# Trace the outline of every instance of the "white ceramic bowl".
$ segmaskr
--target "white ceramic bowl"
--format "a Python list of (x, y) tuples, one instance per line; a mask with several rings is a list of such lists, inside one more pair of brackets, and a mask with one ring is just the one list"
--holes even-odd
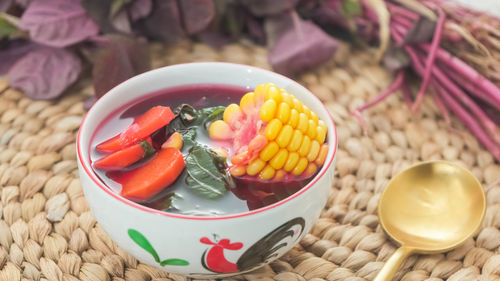
[[(334, 162), (337, 146), (337, 136), (333, 121), (326, 108), (313, 94), (296, 82), (281, 75), (265, 70), (249, 66), (225, 63), (190, 63), (156, 69), (132, 78), (117, 86), (100, 99), (89, 111), (80, 128), (77, 140), (77, 150), (80, 178), (88, 204), (100, 225), (119, 246), (141, 261), (169, 272), (200, 278), (217, 278), (249, 271), (272, 261), (279, 257), (289, 250), (310, 230), (326, 202), (334, 175)], [(114, 110), (144, 95), (169, 87), (202, 83), (223, 84), (255, 88), (259, 84), (271, 82), (293, 94), (325, 121), (328, 127), (327, 141), (330, 147), (325, 164), (317, 175), (308, 185), (289, 197), (274, 204), (248, 212), (216, 217), (199, 217), (174, 214), (148, 208), (126, 199), (108, 189), (92, 170), (90, 159), (90, 142), (100, 123)]]

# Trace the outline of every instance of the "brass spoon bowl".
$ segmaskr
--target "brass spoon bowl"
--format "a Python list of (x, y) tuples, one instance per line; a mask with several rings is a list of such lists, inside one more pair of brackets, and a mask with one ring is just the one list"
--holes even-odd
[(381, 196), (378, 208), (378, 214), (381, 226), (392, 239), (401, 246), (388, 260), (376, 277), (374, 281), (391, 280), (405, 258), (411, 254), (434, 254), (448, 251), (459, 246), (476, 233), (480, 226), (484, 217), (486, 209), (486, 201), (484, 192), (480, 183), (467, 169), (447, 161), (434, 161), (418, 164), (403, 171), (391, 179)]

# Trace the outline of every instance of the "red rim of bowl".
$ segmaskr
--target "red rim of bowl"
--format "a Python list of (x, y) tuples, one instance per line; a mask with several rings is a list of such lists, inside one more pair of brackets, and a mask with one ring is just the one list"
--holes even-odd
[[(244, 217), (263, 212), (282, 205), (290, 201), (299, 196), (308, 190), (324, 175), (335, 159), (338, 145), (336, 126), (331, 115), (324, 104), (313, 94), (306, 88), (292, 79), (278, 73), (252, 66), (240, 64), (220, 62), (201, 62), (197, 63), (189, 63), (179, 64), (163, 67), (165, 68), (184, 65), (203, 64), (209, 63), (211, 64), (232, 65), (241, 66), (271, 73), (282, 77), (293, 82), (310, 94), (312, 98), (319, 102), (325, 111), (334, 130), (334, 136), (333, 140), (335, 144), (333, 147), (334, 151), (327, 164), (323, 166), (319, 174), (305, 186), (298, 191), (286, 198), (270, 205), (257, 209), (246, 212), (220, 216), (191, 216), (172, 213), (167, 212), (150, 208), (129, 200), (114, 192), (101, 181), (90, 167), (87, 166), (83, 160), (80, 141), (82, 129), (88, 116), (94, 107), (99, 101), (99, 99), (86, 114), (80, 126), (77, 136), (77, 146), (78, 160), (86, 173), (91, 179), (95, 183), (103, 190), (110, 195), (121, 202), (131, 207), (150, 213), (157, 214), (172, 218), (196, 220), (218, 220)], [(113, 88), (104, 95), (108, 95), (114, 88)], [(139, 75), (140, 76), (148, 73), (149, 71)], [(116, 86), (116, 87), (127, 81), (127, 80)]]

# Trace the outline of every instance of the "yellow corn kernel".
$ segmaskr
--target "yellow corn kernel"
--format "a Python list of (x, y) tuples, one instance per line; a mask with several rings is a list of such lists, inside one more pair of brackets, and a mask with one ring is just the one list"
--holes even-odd
[(271, 121), (275, 116), (277, 108), (278, 105), (276, 101), (272, 99), (269, 99), (262, 105), (259, 114), (259, 116), (262, 121), (267, 122)]
[(242, 116), (243, 118), (243, 113), (240, 108), (237, 104), (229, 104), (224, 111), (223, 116), (223, 120), (227, 123), (232, 125), (237, 120), (241, 119)]
[(292, 170), (292, 174), (296, 175), (300, 175), (306, 168), (308, 166), (308, 162), (306, 158), (305, 157), (301, 157), (298, 162), (294, 169)]
[(302, 142), (303, 134), (298, 130), (294, 130), (291, 141), (290, 142), (287, 148), (290, 152), (293, 152), (298, 150), (299, 149)]
[(288, 103), (287, 104), (291, 107), (289, 108), (293, 108), (293, 99), (291, 95), (284, 90), (282, 88), (281, 94), (282, 102)]
[(229, 170), (230, 174), (233, 176), (241, 176), (245, 175), (246, 171), (246, 168), (243, 166), (232, 166)]
[(303, 105), (303, 114), (304, 112), (307, 116), (308, 117), (310, 116), (311, 112), (311, 110), (305, 105)]
[(279, 103), (281, 102), (281, 94), (279, 88), (274, 85), (267, 87), (266, 100), (272, 99)]
[(268, 124), (266, 127), (265, 131), (265, 135), (268, 140), (274, 140), (278, 135), (283, 125), (279, 119), (272, 119)]
[(291, 110), (289, 105), (287, 103), (283, 102), (279, 104), (277, 113), (276, 117), (280, 119), (284, 124), (287, 123), (290, 117)]
[(309, 152), (306, 157), (310, 162), (313, 162), (317, 157), (319, 153), (320, 149), (320, 144), (315, 140), (314, 139), (311, 143), (310, 147)]
[(285, 149), (283, 148), (278, 151), (278, 152), (269, 162), (270, 165), (275, 169), (281, 169), (284, 165), (286, 161), (288, 156), (288, 151)]
[(300, 130), (303, 134), (305, 134), (307, 133), (309, 120), (306, 114), (302, 113), (300, 113), (299, 116), (299, 120), (298, 124), (296, 128)]
[(313, 176), (316, 172), (317, 170), (317, 166), (313, 163), (309, 163), (306, 168), (304, 172), (306, 178)]
[(315, 112), (311, 111), (310, 115), (310, 119), (311, 119), (313, 120), (315, 124), (317, 124), (319, 120), (319, 118)]
[(326, 123), (322, 120), (320, 120), (316, 123), (318, 123), (318, 126), (322, 127), (325, 131), (326, 133), (328, 130)]
[(260, 171), (259, 178), (262, 180), (268, 180), (274, 177), (275, 173), (275, 169), (273, 168), (269, 165), (265, 166), (261, 172)]
[(316, 140), (321, 144), (323, 144), (325, 140), (326, 136), (326, 130), (322, 127), (318, 125), (316, 128)]
[(273, 181), (281, 181), (285, 177), (287, 173), (284, 170), (280, 169), (275, 172), (275, 177), (274, 175)]
[(291, 109), (290, 113), (290, 117), (288, 123), (289, 124), (295, 129), (299, 122), (299, 112), (295, 109)]
[(268, 161), (278, 152), (280, 148), (279, 147), (277, 143), (273, 141), (274, 142), (269, 142), (262, 150), (259, 155), (260, 159), (267, 162)]
[(312, 119), (309, 119), (308, 124), (308, 129), (307, 134), (312, 140), (316, 138), (316, 133), (317, 135), (316, 128), (317, 127), (316, 124)]
[(279, 134), (276, 139), (277, 144), (281, 147), (286, 147), (289, 143), (292, 137), (294, 129), (289, 125), (285, 125), (281, 130)]
[(300, 157), (298, 153), (296, 152), (290, 152), (284, 166), (284, 170), (288, 172), (292, 171), (294, 169), (298, 162)]
[(255, 106), (255, 96), (254, 92), (249, 92), (242, 97), (240, 101), (240, 107), (242, 111), (246, 113), (250, 113)]
[(255, 97), (255, 103), (258, 105), (262, 104), (265, 100), (266, 96), (266, 88), (265, 84), (260, 84), (254, 89)]
[(306, 135), (304, 135), (301, 145), (298, 151), (298, 152), (300, 155), (301, 156), (306, 156), (309, 152), (311, 146), (311, 142), (309, 137)]
[(328, 155), (328, 150), (329, 146), (327, 144), (323, 144), (321, 147), (317, 157), (315, 161), (314, 161), (318, 166), (322, 166), (324, 163), (326, 159), (327, 153)]
[(294, 108), (300, 113), (304, 112), (303, 111), (303, 103), (301, 101), (294, 97), (293, 99), (292, 97), (292, 101), (294, 105)]
[(213, 122), (212, 122), (209, 128), (209, 137), (215, 140), (223, 140), (232, 138), (233, 134), (233, 132), (228, 123), (227, 123), (222, 120), (217, 120)]
[(251, 176), (257, 175), (264, 167), (266, 164), (267, 163), (259, 158), (256, 158), (249, 163), (246, 168), (246, 173)]

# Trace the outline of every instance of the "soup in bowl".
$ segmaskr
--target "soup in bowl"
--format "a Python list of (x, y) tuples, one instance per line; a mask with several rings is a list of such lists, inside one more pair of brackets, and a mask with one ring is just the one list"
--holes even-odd
[(333, 179), (333, 166), (337, 144), (335, 127), (327, 110), (315, 96), (295, 81), (273, 72), (249, 66), (225, 63), (193, 63), (171, 66), (151, 71), (129, 79), (108, 92), (90, 109), (80, 128), (77, 140), (77, 150), (80, 177), (85, 195), (91, 209), (100, 225), (118, 245), (141, 261), (170, 272), (200, 278), (215, 278), (247, 272), (272, 261), (291, 249), (311, 228), (325, 204)]

